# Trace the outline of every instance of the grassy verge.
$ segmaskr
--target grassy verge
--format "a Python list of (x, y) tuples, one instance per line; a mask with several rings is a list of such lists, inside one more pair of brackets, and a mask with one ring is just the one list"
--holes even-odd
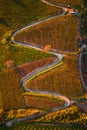
[(76, 17), (72, 15), (67, 15), (63, 16), (49, 20), (42, 23), (38, 25), (35, 25), (35, 26), (25, 30), (21, 32), (17, 35), (16, 34), (15, 40), (22, 42), (25, 42), (27, 45), (29, 42), (34, 44), (39, 45), (39, 46), (44, 48), (46, 45), (50, 45), (51, 47), (51, 48), (60, 50), (65, 51), (77, 51), (77, 35), (78, 31), (77, 27), (78, 21)]
[(53, 92), (60, 93), (69, 97), (73, 97), (82, 94), (82, 86), (79, 73), (78, 65), (77, 61), (78, 57), (76, 56), (67, 56), (64, 58), (64, 62), (62, 66), (58, 68), (52, 70), (48, 73), (42, 74), (44, 75), (36, 76), (35, 79), (31, 80), (27, 85), (28, 88), (36, 90), (40, 90)]

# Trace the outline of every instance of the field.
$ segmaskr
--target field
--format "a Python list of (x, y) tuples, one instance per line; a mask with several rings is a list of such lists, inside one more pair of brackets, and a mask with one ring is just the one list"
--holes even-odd
[[(39, 0), (38, 1), (34, 0), (21, 0), (23, 1), (18, 0), (14, 1), (16, 0), (11, 0), (10, 2), (6, 2), (6, 0), (2, 0), (0, 3), (0, 30), (3, 30), (1, 31), (0, 32), (0, 36), (4, 36), (3, 35), (6, 31), (6, 33), (10, 30), (15, 30), (21, 27), (25, 26), (30, 23), (34, 21), (39, 21), (37, 20), (42, 19), (48, 17), (49, 17), (49, 16), (61, 11), (60, 9), (53, 7), (50, 6), (43, 3)], [(38, 9), (37, 7), (38, 4)]]
[(87, 3), (86, 5), (87, 1), (85, 0), (84, 1), (82, 11), (82, 26), (83, 34), (87, 39)]
[(52, 70), (49, 72), (39, 76), (29, 82), (27, 85), (28, 88), (36, 90), (40, 90), (53, 92), (60, 93), (66, 96), (71, 97), (80, 96), (82, 93), (82, 86), (79, 73), (78, 62), (78, 57), (76, 56), (65, 56), (63, 60), (64, 62), (62, 66), (53, 70)]
[(21, 79), (26, 75), (29, 73), (30, 73), (35, 70), (40, 68), (41, 67), (46, 66), (55, 61), (56, 59), (54, 56), (53, 57), (45, 58), (35, 61), (31, 62), (21, 65), (17, 66), (16, 69), (18, 73), (20, 79)]
[[(10, 60), (15, 64), (13, 65), (19, 65), (27, 62), (34, 61), (36, 59), (35, 57), (38, 57), (38, 53), (41, 57), (41, 53), (31, 49), (27, 49), (23, 47), (19, 47), (11, 45), (12, 43), (10, 41), (10, 37), (14, 31), (18, 30), (18, 29), (27, 25), (31, 23), (45, 18), (55, 14), (62, 11), (60, 10), (62, 9), (55, 8), (57, 7), (52, 7), (43, 3), (39, 0), (38, 1), (34, 0), (21, 0), (23, 1), (17, 0), (12, 0), (9, 2), (5, 1), (7, 0), (2, 0), (0, 3), (0, 36), (0, 70), (2, 70), (6, 68), (7, 67), (3, 64), (7, 61)], [(42, 55), (41, 59), (43, 57), (43, 53)], [(37, 7), (38, 4), (38, 9)], [(37, 53), (37, 56), (36, 55)]]
[(8, 120), (21, 118), (30, 116), (36, 114), (41, 114), (45, 111), (35, 108), (28, 108), (26, 109), (20, 109), (7, 111), (4, 113), (5, 118), (6, 122)]
[(60, 126), (52, 125), (47, 124), (49, 125), (44, 124), (46, 125), (42, 124), (44, 123), (40, 124), (36, 123), (35, 125), (35, 123), (23, 122), (21, 123), (16, 124), (11, 128), (1, 125), (3, 126), (0, 126), (0, 129), (9, 130), (86, 130), (86, 128), (79, 126), (75, 125), (71, 126), (64, 126), (58, 125)]
[[(34, 61), (48, 57), (52, 56), (52, 55), (39, 51), (38, 51), (34, 49), (32, 49), (25, 47), (14, 45), (10, 45), (12, 44), (8, 45), (8, 44), (4, 45), (0, 44), (0, 69), (1, 71), (5, 69), (6, 68), (20, 65), (24, 63), (28, 63), (29, 62)], [(5, 63), (7, 63), (7, 61), (11, 61), (14, 63), (10, 64), (9, 62), (9, 65)]]
[(82, 67), (81, 66), (82, 71), (82, 75), (85, 83), (87, 87), (87, 52), (84, 52), (86, 53), (82, 55), (82, 61), (81, 65)]
[(45, 110), (49, 110), (56, 107), (57, 108), (61, 106), (63, 106), (64, 102), (64, 101), (60, 99), (57, 99), (54, 97), (55, 98), (43, 97), (36, 95), (38, 96), (30, 95), (25, 95), (24, 98), (25, 98), (25, 102), (27, 106), (33, 108), (31, 107), (40, 109)]
[(81, 6), (82, 2), (81, 0), (75, 0), (77, 1), (69, 0), (47, 0), (47, 1), (52, 3), (55, 4), (62, 4), (66, 6), (71, 5), (69, 6), (73, 6), (77, 8), (77, 7)]
[[(13, 44), (10, 40), (11, 35), (17, 30), (23, 27), (46, 18), (47, 18), (56, 14), (60, 14), (62, 10), (58, 8), (47, 5), (39, 0), (10, 0), (12, 1), (1, 0), (0, 5), (0, 65), (0, 124), (4, 123), (8, 120), (16, 119), (29, 116), (35, 116), (32, 114), (40, 115), (44, 115), (44, 112), (48, 114), (39, 118), (35, 120), (19, 122), (19, 123), (15, 122), (11, 127), (6, 127), (6, 125), (0, 125), (0, 130), (43, 130), (49, 130), (68, 129), (72, 130), (79, 129), (85, 129), (81, 127), (82, 126), (87, 125), (87, 115), (75, 105), (77, 104), (75, 103), (69, 107), (62, 110), (49, 113), (48, 110), (54, 108), (59, 107), (64, 105), (64, 100), (55, 97), (49, 94), (47, 95), (28, 92), (25, 92), (22, 86), (21, 81), (24, 77), (26, 75), (35, 70), (37, 70), (41, 67), (46, 66), (56, 60), (56, 57), (50, 54), (39, 51), (18, 45)], [(27, 82), (27, 87), (32, 90), (48, 91), (49, 92), (61, 94), (71, 99), (71, 104), (73, 99), (75, 102), (81, 96), (83, 96), (83, 91), (79, 69), (78, 64), (78, 59), (79, 55), (77, 43), (77, 39), (79, 34), (78, 30), (78, 26), (79, 22), (77, 17), (73, 15), (66, 13), (65, 15), (52, 19), (46, 21), (35, 26), (25, 30), (21, 32), (16, 36), (15, 35), (15, 40), (29, 44), (30, 41), (34, 45), (38, 45), (46, 51), (46, 48), (50, 50), (55, 49), (63, 52), (63, 64), (56, 68), (38, 76), (38, 75), (33, 79), (29, 82)], [(58, 4), (63, 4), (66, 6), (77, 8), (81, 10), (82, 0), (75, 0), (77, 1), (71, 0), (46, 0), (52, 3)], [(83, 30), (86, 37), (87, 34), (86, 25), (87, 21), (86, 18), (87, 10), (85, 9), (82, 21), (83, 25), (84, 23)], [(87, 68), (86, 61), (87, 57), (83, 57), (84, 62), (82, 67), (83, 71), (83, 76), (86, 83), (87, 81), (87, 76), (85, 73), (84, 67)], [(65, 53), (64, 51), (68, 51), (70, 53)], [(64, 124), (70, 124), (68, 126)], [(86, 97), (84, 100), (87, 101)]]
[[(40, 60), (25, 64), (26, 65), (17, 66), (19, 67), (14, 67), (10, 69), (5, 70), (2, 72), (0, 72), (0, 106), (2, 106), (2, 108), (7, 109), (11, 109), (20, 108), (24, 106), (23, 95), (22, 95), (24, 91), (23, 90), (22, 86), (20, 84), (20, 80), (28, 73), (34, 70), (34, 69), (38, 69), (40, 67), (47, 65), (56, 59), (54, 58), (55, 59), (51, 58), (45, 58), (41, 60)], [(8, 96), (3, 96), (6, 95)]]
[(20, 85), (19, 78), (17, 72), (13, 69), (9, 69), (11, 70), (7, 70), (3, 72), (0, 72), (0, 88), (2, 103), (2, 108), (7, 110), (12, 109), (16, 109), (25, 107), (24, 106), (24, 102), (22, 92), (23, 94), (22, 86)]
[(49, 20), (45, 22), (30, 28), (25, 30), (21, 32), (17, 35), (16, 35), (15, 39), (16, 41), (25, 42), (27, 45), (30, 41), (30, 43), (38, 45), (43, 48), (47, 45), (50, 45), (51, 47), (51, 48), (60, 50), (65, 51), (77, 51), (77, 37), (78, 31), (77, 27), (78, 25), (78, 21), (77, 17), (76, 17), (72, 15), (65, 15), (63, 16)]
[(86, 38), (87, 38), (87, 13), (83, 15), (83, 23), (82, 21), (83, 25), (83, 32)]
[(41, 122), (41, 121), (44, 122), (57, 123), (62, 124), (60, 123), (64, 124), (68, 123), (66, 124), (77, 124), (75, 123), (79, 124), (83, 124), (83, 125), (87, 124), (87, 114), (86, 114), (77, 107), (73, 105), (73, 106), (70, 107), (63, 110), (58, 111), (53, 113), (51, 113), (43, 117), (42, 117), (39, 119), (37, 120)]

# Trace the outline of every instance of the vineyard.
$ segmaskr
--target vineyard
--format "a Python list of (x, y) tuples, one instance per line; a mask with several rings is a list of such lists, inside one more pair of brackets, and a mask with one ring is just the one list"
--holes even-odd
[(53, 108), (57, 108), (64, 105), (64, 101), (60, 99), (54, 98), (56, 97), (52, 98), (47, 97), (43, 97), (36, 95), (38, 96), (31, 95), (33, 96), (29, 95), (25, 95), (24, 98), (25, 98), (25, 102), (27, 106), (33, 108), (31, 107), (40, 109), (45, 110), (49, 110)]
[[(52, 19), (39, 24), (40, 25), (35, 25), (34, 27), (30, 27), (30, 28), (23, 31), (22, 31), (16, 35), (15, 40), (18, 41), (23, 42), (29, 44), (27, 43), (32, 43), (36, 45), (40, 45), (39, 46), (44, 48), (46, 45), (50, 45), (51, 47), (51, 48), (64, 51), (77, 51), (77, 35), (78, 31), (77, 26), (78, 22), (77, 17), (70, 15), (66, 15), (64, 16), (63, 14), (63, 16)], [(66, 25), (66, 29), (65, 27)]]
[[(57, 59), (52, 57), (50, 58), (44, 58), (41, 60), (39, 60), (32, 62), (16, 67), (11, 68), (3, 71), (4, 72), (0, 72), (0, 106), (2, 106), (2, 108), (7, 109), (11, 109), (20, 108), (24, 106), (23, 103), (24, 105), (23, 100), (23, 91), (24, 93), (22, 86), (20, 84), (21, 77), (22, 79), (27, 73), (31, 72), (35, 69), (38, 69), (40, 67), (45, 66), (49, 64), (55, 60)], [(34, 53), (35, 55), (35, 52)], [(5, 95), (7, 96), (4, 96)]]
[(52, 56), (54, 57), (45, 58), (35, 61), (24, 64), (16, 67), (16, 69), (18, 73), (20, 79), (21, 79), (26, 75), (29, 73), (30, 73), (34, 70), (39, 69), (41, 67), (46, 66), (55, 61), (56, 59), (56, 57)]
[[(45, 58), (53, 56), (51, 54), (43, 53), (45, 52), (38, 51), (34, 49), (31, 49), (26, 47), (11, 45), (7, 45), (9, 44), (4, 45), (0, 44), (0, 71), (2, 71), (7, 68), (20, 65), (26, 63), (34, 61)], [(9, 63), (9, 67), (6, 63), (9, 61), (11, 61), (14, 63), (12, 64)]]
[(24, 106), (23, 96), (22, 93), (23, 93), (22, 86), (20, 84), (18, 75), (15, 69), (9, 69), (11, 70), (7, 70), (5, 71), (0, 73), (0, 90), (1, 94), (0, 94), (2, 101), (1, 99), (2, 103), (2, 108), (6, 110), (13, 109), (23, 108)]
[(84, 36), (87, 38), (87, 0), (83, 0), (83, 5), (84, 3), (82, 10), (82, 28)]
[[(2, 0), (0, 3), (0, 30), (3, 30), (1, 31), (0, 32), (0, 36), (3, 36), (5, 33), (6, 31), (6, 33), (10, 31), (9, 30), (11, 31), (19, 29), (21, 27), (25, 26), (30, 23), (35, 21), (39, 21), (37, 20), (42, 19), (50, 16), (51, 15), (58, 13), (56, 12), (61, 12), (61, 9), (60, 9), (53, 7), (50, 6), (43, 3), (39, 0), (38, 1), (32, 0), (24, 0), (20, 1), (18, 0), (14, 1), (16, 0), (11, 0), (10, 2), (6, 2), (6, 0)], [(32, 14), (31, 12), (32, 9)], [(38, 9), (37, 7), (38, 5)]]
[(62, 4), (66, 6), (71, 5), (69, 6), (73, 6), (77, 8), (79, 7), (80, 9), (82, 2), (82, 0), (75, 0), (77, 1), (69, 0), (46, 0), (49, 2), (55, 4)]
[[(26, 1), (28, 0), (23, 0), (20, 2), (19, 0), (15, 1), (16, 0), (12, 0), (9, 2), (5, 1), (7, 0), (2, 0), (0, 3), (0, 36), (0, 71), (1, 71), (6, 68), (5, 63), (6, 62), (9, 60), (11, 60), (14, 64), (11, 66), (15, 65), (19, 65), (28, 62), (33, 61), (38, 58), (34, 58), (35, 56), (38, 57), (38, 53), (41, 57), (41, 52), (36, 51), (31, 49), (27, 49), (23, 47), (19, 47), (11, 45), (12, 43), (10, 41), (10, 37), (15, 30), (17, 30), (22, 27), (27, 25), (28, 24), (50, 16), (62, 11), (60, 9), (46, 5), (39, 0), (39, 1), (32, 0)], [(43, 57), (42, 55), (41, 59)], [(38, 4), (38, 9), (37, 7)], [(32, 9), (32, 14), (31, 12)], [(33, 3), (34, 1), (34, 5)], [(43, 53), (42, 54), (43, 56)]]
[[(82, 0), (75, 0), (77, 1), (69, 0), (47, 0), (49, 3), (43, 0), (25, 0), (12, 0), (7, 2), (6, 0), (2, 0), (0, 3), (0, 30), (2, 30), (0, 33), (0, 130), (62, 130), (72, 130), (83, 129), (87, 128), (87, 116), (86, 112), (87, 104), (87, 97), (83, 94), (83, 90), (82, 85), (79, 68), (79, 55), (82, 51), (77, 45), (77, 38), (81, 36), (80, 33), (80, 26), (79, 27), (80, 19), (76, 15), (80, 16), (78, 13), (74, 15), (65, 10), (69, 8), (75, 8), (79, 11), (84, 11), (81, 12), (83, 19), (81, 19), (84, 26), (81, 26), (86, 37), (87, 32), (86, 27), (86, 17), (87, 11), (86, 6), (82, 7)], [(87, 55), (83, 55), (83, 62), (81, 63), (82, 75), (86, 83), (87, 81), (87, 63)], [(85, 108), (81, 109), (80, 104), (83, 105), (81, 101), (84, 101), (84, 105), (86, 102)], [(61, 5), (61, 4), (65, 5), (58, 8), (51, 4)], [(41, 47), (43, 51), (39, 51)], [(64, 6), (68, 7), (68, 8), (64, 8)], [(12, 42), (15, 43), (17, 44), (12, 44)], [(21, 43), (22, 46), (20, 46), (20, 41)], [(30, 24), (30, 26), (26, 26)]]
[(53, 123), (66, 124), (83, 124), (83, 125), (87, 124), (87, 114), (86, 114), (77, 107), (73, 105), (73, 106), (70, 107), (63, 110), (58, 111), (53, 113), (49, 113), (48, 115), (44, 116), (39, 119), (37, 119), (37, 121), (46, 123), (47, 122), (51, 123), (55, 122)]
[[(81, 65), (82, 73), (83, 78), (86, 85), (87, 87), (87, 53), (86, 50), (82, 56), (82, 61)], [(85, 90), (84, 89), (84, 91), (85, 91)]]
[(77, 126), (77, 125), (68, 126), (64, 126), (58, 125), (60, 126), (52, 125), (47, 124), (49, 125), (40, 124), (36, 123), (37, 124), (27, 122), (23, 122), (21, 123), (20, 123), (16, 125), (15, 125), (11, 128), (3, 126), (0, 126), (0, 129), (7, 130), (87, 130), (85, 128)]
[(53, 92), (60, 93), (69, 97), (80, 96), (82, 93), (82, 86), (79, 73), (78, 66), (78, 58), (79, 57), (75, 56), (70, 55), (72, 56), (66, 55), (68, 56), (65, 56), (63, 60), (64, 62), (62, 66), (51, 71), (42, 75), (41, 75), (30, 81), (27, 85), (28, 88), (36, 90), (40, 90)]

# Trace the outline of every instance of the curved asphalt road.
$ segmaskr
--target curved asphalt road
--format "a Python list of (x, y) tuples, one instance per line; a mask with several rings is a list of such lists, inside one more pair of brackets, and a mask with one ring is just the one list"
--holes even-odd
[[(63, 109), (67, 107), (71, 104), (70, 100), (66, 97), (62, 95), (54, 93), (49, 92), (47, 91), (43, 91), (31, 90), (26, 87), (26, 84), (36, 76), (38, 76), (46, 72), (51, 70), (56, 67), (60, 66), (62, 63), (62, 54), (61, 54), (58, 53), (53, 51), (49, 52), (51, 51), (47, 52), (54, 55), (57, 57), (57, 60), (49, 65), (41, 68), (38, 70), (33, 71), (33, 72), (28, 74), (23, 78), (21, 82), (22, 82), (23, 87), (25, 91), (31, 91), (39, 94), (43, 94), (47, 95), (50, 94), (56, 97), (58, 97), (64, 100), (65, 102), (63, 107), (53, 108), (49, 111), (46, 112), (42, 114), (37, 113), (37, 114), (32, 115), (28, 117), (17, 119), (12, 120), (7, 122), (6, 123), (7, 126), (12, 126), (13, 123), (16, 122), (27, 120), (35, 119), (39, 117), (47, 114), (51, 112), (57, 111), (58, 110)], [(19, 42), (14, 40), (14, 37), (20, 32), (28, 28), (29, 30), (29, 28), (34, 26), (40, 23), (42, 23), (50, 19), (53, 19), (62, 15), (66, 13), (66, 9), (65, 11), (62, 6), (59, 6), (48, 3), (46, 0), (43, 0), (41, 1), (52, 6), (58, 7), (63, 9), (63, 12), (62, 13), (55, 16), (50, 17), (46, 19), (40, 21), (33, 24), (32, 24), (20, 29), (13, 34), (11, 38), (11, 41), (16, 44), (17, 44), (31, 48), (33, 48), (37, 50), (43, 51), (45, 51), (37, 46), (32, 45), (31, 43), (27, 44)]]

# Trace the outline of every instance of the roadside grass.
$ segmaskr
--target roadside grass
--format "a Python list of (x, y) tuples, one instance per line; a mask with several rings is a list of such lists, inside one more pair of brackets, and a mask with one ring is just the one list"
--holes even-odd
[(31, 89), (31, 90), (35, 90), (46, 91), (60, 93), (70, 98), (76, 97), (80, 96), (83, 92), (82, 90), (82, 86), (79, 73), (78, 62), (77, 63), (78, 57), (76, 56), (72, 56), (68, 55), (64, 57), (63, 61), (64, 61), (63, 65), (58, 68), (52, 70), (47, 73), (45, 73), (39, 76), (37, 76), (29, 82), (27, 83), (27, 87)]
[(29, 28), (30, 29), (24, 29), (26, 30), (22, 31), (15, 36), (15, 40), (21, 42), (25, 42), (27, 45), (29, 42), (36, 45), (40, 45), (39, 46), (44, 48), (46, 45), (50, 45), (51, 47), (51, 48), (60, 50), (65, 51), (77, 51), (77, 41), (78, 27), (77, 29), (78, 24), (78, 20), (76, 16), (70, 15), (64, 15), (60, 17), (59, 17), (49, 20), (48, 20), (44, 22)]
[(49, 113), (48, 115), (44, 116), (39, 119), (36, 120), (39, 122), (46, 122), (47, 124), (47, 122), (51, 123), (55, 122), (53, 123), (66, 124), (74, 124), (72, 125), (79, 124), (86, 125), (87, 123), (87, 114), (86, 114), (77, 107), (77, 106), (74, 105), (70, 107), (63, 110), (57, 111), (58, 112)]
[(22, 96), (23, 91), (22, 87), (19, 82), (19, 78), (17, 73), (14, 69), (10, 69), (3, 72), (0, 72), (0, 89), (2, 100), (1, 98), (2, 104), (2, 108), (6, 110), (13, 109), (23, 108), (24, 107), (24, 103), (23, 94)]

